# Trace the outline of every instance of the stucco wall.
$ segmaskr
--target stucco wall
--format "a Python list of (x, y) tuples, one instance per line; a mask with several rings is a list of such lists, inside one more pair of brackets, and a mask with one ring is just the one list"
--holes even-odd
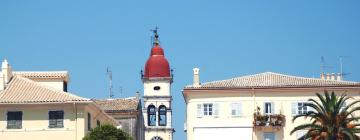
[[(310, 98), (317, 99), (315, 95), (316, 92), (323, 93), (323, 89), (297, 90), (279, 90), (273, 89), (271, 90), (230, 90), (198, 91), (189, 93), (183, 92), (187, 95), (185, 97), (187, 104), (186, 124), (187, 134), (187, 140), (193, 140), (194, 134), (194, 128), (199, 127), (252, 127), (254, 110), (258, 105), (261, 109), (261, 114), (263, 111), (263, 102), (268, 101), (273, 102), (275, 106), (275, 115), (280, 113), (286, 116), (286, 123), (284, 127), (278, 131), (258, 130), (253, 131), (253, 140), (263, 140), (263, 132), (274, 132), (277, 140), (296, 140), (296, 133), (290, 136), (290, 131), (296, 126), (307, 121), (301, 118), (292, 123), (292, 110), (291, 105), (293, 102), (306, 101)], [(200, 118), (197, 117), (197, 103), (215, 103), (219, 104), (219, 117), (208, 116)], [(231, 117), (231, 111), (230, 104), (239, 102), (242, 106), (242, 112), (240, 117)], [(341, 94), (346, 92), (349, 96), (355, 97), (350, 102), (357, 99), (360, 99), (360, 90), (340, 89), (342, 90), (336, 90), (336, 93)], [(336, 89), (328, 89), (332, 91)]]
[(56, 89), (63, 91), (64, 81), (63, 79), (44, 79), (34, 78), (30, 78), (30, 79), (35, 81), (44, 85), (49, 86)]
[[(47, 104), (41, 105), (0, 105), (0, 139), (11, 140), (29, 139), (44, 140), (80, 140), (84, 137), (87, 132), (87, 112), (92, 112), (92, 128), (96, 127), (96, 120), (99, 119), (102, 123), (107, 122), (103, 114), (99, 113), (100, 110), (92, 109), (94, 110), (89, 110), (90, 108), (84, 105), (64, 104), (55, 104), (51, 105)], [(7, 129), (6, 115), (8, 111), (23, 111), (22, 122), (22, 129)], [(49, 123), (48, 116), (48, 111), (53, 110), (64, 110), (64, 128), (48, 128)]]

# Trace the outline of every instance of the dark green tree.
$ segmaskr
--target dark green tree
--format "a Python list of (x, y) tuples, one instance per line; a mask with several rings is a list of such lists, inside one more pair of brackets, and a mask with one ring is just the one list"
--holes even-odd
[(358, 127), (360, 124), (357, 122), (360, 118), (357, 116), (353, 116), (354, 113), (360, 110), (360, 107), (357, 105), (360, 101), (358, 100), (351, 102), (347, 106), (345, 102), (352, 98), (345, 95), (337, 96), (333, 91), (330, 95), (326, 90), (323, 95), (316, 93), (317, 98), (318, 97), (319, 101), (312, 99), (308, 99), (309, 103), (307, 103), (303, 106), (311, 107), (313, 111), (308, 111), (307, 113), (294, 116), (292, 121), (295, 121), (296, 119), (301, 117), (310, 118), (310, 123), (306, 123), (295, 127), (290, 133), (291, 134), (299, 130), (308, 130), (306, 134), (297, 140), (360, 140), (356, 133), (360, 133), (360, 129)]
[(83, 139), (84, 140), (133, 140), (128, 134), (119, 129), (118, 129), (112, 125), (105, 124), (91, 130)]

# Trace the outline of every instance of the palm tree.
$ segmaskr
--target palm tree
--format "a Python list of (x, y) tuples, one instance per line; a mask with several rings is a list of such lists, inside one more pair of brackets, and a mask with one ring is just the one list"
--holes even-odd
[(299, 130), (308, 130), (306, 134), (297, 140), (356, 140), (360, 140), (356, 133), (360, 133), (360, 128), (356, 127), (360, 125), (357, 121), (360, 119), (358, 116), (353, 116), (353, 113), (360, 110), (360, 107), (355, 105), (360, 102), (360, 100), (354, 101), (347, 105), (344, 103), (348, 100), (352, 98), (344, 94), (340, 96), (336, 96), (334, 92), (331, 93), (331, 96), (326, 90), (323, 96), (318, 93), (315, 94), (319, 98), (320, 102), (310, 98), (304, 106), (312, 108), (312, 111), (308, 111), (307, 113), (301, 114), (294, 116), (292, 121), (294, 122), (296, 119), (301, 117), (310, 118), (310, 123), (306, 123), (298, 126), (293, 129), (290, 133), (291, 134)]

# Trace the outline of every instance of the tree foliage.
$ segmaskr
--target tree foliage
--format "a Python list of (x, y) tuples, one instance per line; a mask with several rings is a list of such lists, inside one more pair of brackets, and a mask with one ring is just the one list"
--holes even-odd
[(91, 130), (83, 139), (84, 140), (133, 140), (128, 134), (123, 131), (119, 129), (118, 129), (112, 125), (106, 124), (104, 125), (102, 125)]
[(357, 122), (360, 118), (357, 116), (353, 116), (354, 113), (360, 110), (360, 107), (357, 105), (360, 101), (358, 100), (352, 102), (346, 105), (346, 101), (352, 98), (345, 95), (337, 96), (333, 91), (330, 95), (326, 90), (323, 95), (315, 93), (319, 100), (309, 99), (309, 103), (303, 105), (312, 108), (312, 111), (308, 111), (307, 113), (294, 116), (293, 121), (301, 117), (310, 118), (310, 123), (301, 124), (293, 129), (290, 134), (292, 134), (299, 130), (308, 130), (306, 134), (297, 140), (356, 140), (360, 140), (360, 138), (355, 134), (360, 132), (360, 130), (358, 127), (360, 124)]

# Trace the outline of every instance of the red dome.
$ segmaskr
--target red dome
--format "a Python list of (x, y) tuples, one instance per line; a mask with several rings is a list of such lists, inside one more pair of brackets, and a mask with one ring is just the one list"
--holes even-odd
[(155, 45), (151, 50), (151, 54), (145, 65), (145, 71), (144, 78), (159, 78), (170, 77), (170, 68), (169, 63), (165, 57), (164, 55), (164, 51), (159, 45)]

